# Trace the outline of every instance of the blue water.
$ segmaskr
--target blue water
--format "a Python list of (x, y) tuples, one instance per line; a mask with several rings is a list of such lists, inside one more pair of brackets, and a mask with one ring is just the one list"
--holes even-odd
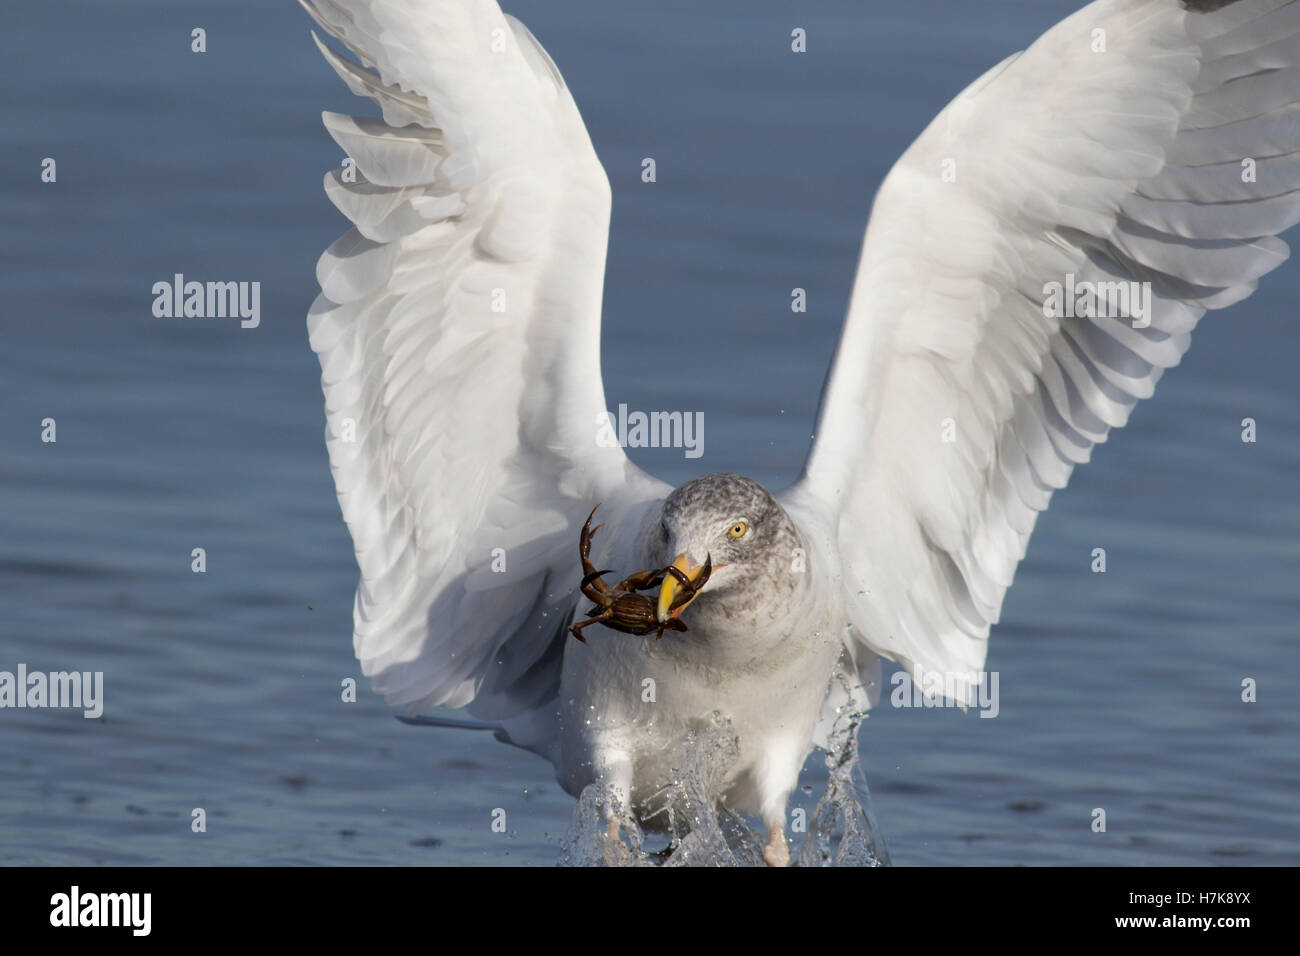
[[(105, 671), (105, 716), (96, 722), (71, 711), (0, 710), (0, 863), (340, 863), (552, 865), (574, 809), (544, 762), (479, 735), (405, 728), (363, 687), (356, 704), (340, 701), (340, 681), (360, 676), (349, 646), (355, 567), (326, 462), (318, 365), (305, 340), (316, 257), (346, 226), (321, 193), (320, 176), (343, 157), (318, 124), (320, 110), (365, 112), (317, 55), (295, 3), (9, 0), (0, 47), (7, 83), (0, 134), (3, 336), (0, 382), (0, 668)], [(1044, 514), (991, 642), (990, 668), (1001, 672), (1000, 716), (882, 707), (864, 725), (860, 749), (895, 864), (1243, 864), (1300, 862), (1297, 614), (1300, 325), (1300, 262), (1267, 277), (1254, 299), (1205, 319), (1184, 362)], [(886, 169), (952, 94), (1075, 7), (1070, 0), (848, 4), (733, 0), (623, 4), (532, 0), (507, 5), (542, 39), (572, 88), (615, 189), (603, 356), (610, 407), (703, 411), (706, 455), (692, 462), (678, 450), (632, 450), (636, 461), (669, 482), (726, 469), (781, 487), (801, 468), (822, 377), (844, 312), (868, 205)], [(151, 285), (180, 272), (197, 279), (261, 281), (261, 327), (241, 330), (235, 320), (154, 318)], [(825, 780), (815, 755), (796, 803), (811, 810)], [(808, 30), (808, 54), (788, 52), (792, 27)], [(1092, 548), (1107, 548), (1108, 573), (1089, 573)], [(208, 53), (190, 53), (192, 27), (207, 29)], [(794, 286), (808, 289), (808, 313), (791, 315)], [(39, 182), (41, 158), (57, 159), (57, 183)], [(1243, 417), (1258, 421), (1258, 443), (1238, 440)], [(1258, 703), (1240, 702), (1244, 677), (1258, 680)], [(656, 158), (658, 183), (639, 180), (645, 156)], [(193, 548), (206, 549), (207, 573), (190, 573)], [(190, 832), (192, 809), (207, 811), (207, 833)], [(57, 443), (40, 442), (44, 418), (57, 420)], [(508, 811), (508, 833), (492, 832), (493, 809)], [(1095, 807), (1107, 809), (1107, 833), (1090, 830)]]

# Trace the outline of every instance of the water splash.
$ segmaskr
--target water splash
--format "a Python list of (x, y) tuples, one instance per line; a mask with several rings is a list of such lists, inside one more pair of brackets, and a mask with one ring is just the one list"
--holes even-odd
[[(643, 833), (626, 812), (617, 797), (608, 788), (595, 784), (586, 787), (581, 793), (568, 836), (564, 842), (557, 866), (643, 866), (654, 865), (654, 857), (643, 850)], [(619, 837), (611, 837), (607, 828), (610, 819), (623, 821)]]
[(847, 712), (842, 714), (831, 733), (825, 761), (828, 772), (827, 786), (808, 822), (808, 831), (791, 863), (801, 866), (891, 866), (887, 847), (875, 817), (868, 786), (858, 758), (857, 734), (865, 714)]
[[(739, 753), (739, 740), (729, 722), (715, 714), (712, 726), (690, 733), (683, 743), (683, 765), (652, 802), (657, 809), (646, 815), (646, 821), (667, 832), (668, 843), (662, 850), (646, 850), (646, 834), (606, 786), (591, 784), (582, 792), (558, 865), (567, 866), (764, 866), (762, 830), (756, 831), (745, 817), (718, 803), (717, 796)], [(889, 866), (888, 851), (876, 823), (866, 782), (858, 762), (857, 735), (864, 714), (845, 712), (831, 733), (826, 759), (829, 783), (807, 822), (807, 831), (791, 858), (793, 866)], [(611, 834), (609, 819), (620, 820), (617, 836)]]

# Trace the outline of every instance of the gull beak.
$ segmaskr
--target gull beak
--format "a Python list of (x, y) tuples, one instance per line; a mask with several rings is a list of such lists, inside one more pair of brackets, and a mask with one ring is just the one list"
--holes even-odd
[[(699, 594), (693, 595), (690, 600), (676, 609), (670, 610), (680, 590), (679, 581), (669, 574), (662, 583), (658, 596), (656, 616), (659, 623), (663, 623), (672, 618), (676, 618)], [(704, 566), (693, 564), (686, 552), (681, 552), (673, 562), (672, 566), (683, 572), (693, 585), (699, 585)]]

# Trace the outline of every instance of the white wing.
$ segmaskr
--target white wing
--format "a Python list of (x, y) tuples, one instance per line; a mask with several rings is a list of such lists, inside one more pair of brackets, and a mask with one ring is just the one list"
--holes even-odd
[(325, 127), (356, 165), (329, 173), (325, 191), (355, 226), (329, 248), (317, 266), (322, 293), (308, 315), (310, 340), (322, 363), (331, 466), (362, 574), (355, 605), (355, 651), (374, 687), (394, 705), (463, 707), (492, 719), (515, 718), (547, 703), (557, 690), (563, 633), (576, 597), (578, 528), (595, 502), (617, 528), (640, 520), (619, 517), (668, 491), (629, 463), (621, 448), (597, 444), (597, 423), (605, 408), (599, 365), (599, 322), (610, 205), (609, 186), (569, 92), (549, 58), (524, 27), (487, 0), (312, 0), (307, 11), (366, 68), (317, 45), (350, 88), (382, 106), (384, 120), (324, 114)]
[[(1039, 513), (1070, 474), (1180, 359), (1199, 316), (1250, 295), (1258, 278), (1285, 260), (1289, 248), (1274, 236), (1300, 218), (1300, 2), (1199, 0), (1185, 5), (1177, 0), (1100, 0), (1060, 23), (1024, 52), (1000, 64), (956, 98), (913, 144), (884, 181), (874, 203), (842, 338), (823, 397), (816, 440), (802, 478), (784, 494), (788, 506), (827, 528), (823, 547), (837, 548), (855, 635), (869, 647), (916, 669), (952, 675), (983, 670), (988, 635)], [(1138, 318), (1062, 318), (1045, 316), (1049, 282), (1067, 285), (1069, 273), (1076, 283), (1141, 280), (1153, 290), (1149, 328)], [(970, 698), (959, 678), (954, 696)]]

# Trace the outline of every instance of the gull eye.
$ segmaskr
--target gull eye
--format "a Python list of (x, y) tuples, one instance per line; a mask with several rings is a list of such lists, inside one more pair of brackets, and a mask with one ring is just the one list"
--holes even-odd
[(732, 525), (728, 531), (728, 536), (733, 539), (738, 539), (744, 536), (748, 530), (748, 523), (742, 520)]

